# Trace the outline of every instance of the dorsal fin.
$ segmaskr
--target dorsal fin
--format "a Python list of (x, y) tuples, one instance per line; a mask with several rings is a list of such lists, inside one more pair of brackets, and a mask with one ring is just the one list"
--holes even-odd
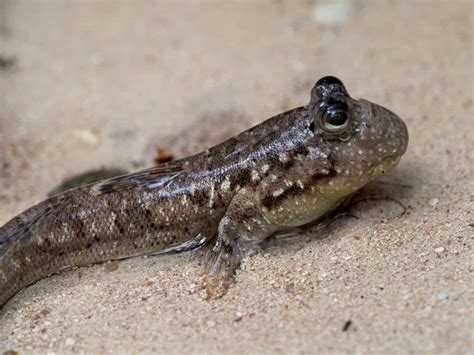
[(163, 186), (163, 185), (182, 173), (182, 166), (158, 166), (131, 174), (115, 177), (101, 182), (93, 186), (93, 190), (100, 194), (104, 194), (139, 187), (143, 187), (151, 189)]

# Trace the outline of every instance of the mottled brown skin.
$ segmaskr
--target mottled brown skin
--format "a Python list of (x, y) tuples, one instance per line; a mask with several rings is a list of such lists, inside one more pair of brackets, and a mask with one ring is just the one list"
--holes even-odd
[(318, 81), (312, 91), (310, 104), (278, 115), (203, 153), (133, 174), (112, 179), (90, 186), (74, 189), (44, 201), (22, 213), (0, 228), (0, 307), (24, 287), (61, 269), (134, 256), (189, 250), (211, 243), (207, 266), (207, 290), (211, 296), (219, 289), (225, 290), (242, 257), (270, 235), (315, 221), (338, 206), (345, 198), (372, 180), (393, 168), (407, 148), (408, 134), (403, 121), (387, 109), (364, 100), (355, 100), (348, 95), (342, 83), (334, 77), (325, 77)]

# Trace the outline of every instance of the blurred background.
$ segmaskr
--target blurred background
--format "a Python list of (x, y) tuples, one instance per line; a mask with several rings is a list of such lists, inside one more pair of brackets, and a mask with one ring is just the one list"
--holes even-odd
[[(472, 239), (473, 143), (473, 1), (306, 0), (274, 1), (36, 1), (0, 0), (0, 225), (41, 199), (64, 179), (84, 171), (106, 167), (120, 167), (129, 171), (152, 165), (157, 147), (165, 148), (176, 158), (200, 151), (285, 110), (306, 104), (315, 81), (326, 74), (340, 77), (353, 97), (368, 99), (392, 109), (406, 121), (411, 135), (410, 147), (398, 170), (388, 177), (391, 182), (406, 185), (409, 189), (394, 187), (387, 192), (411, 207), (411, 213), (393, 225), (381, 225), (376, 241), (355, 245), (348, 234), (373, 235), (373, 220), (363, 220), (335, 232), (330, 242), (276, 255), (276, 260), (256, 257), (226, 300), (210, 304), (186, 291), (198, 268), (191, 257), (128, 261), (136, 274), (146, 266), (150, 278), (165, 269), (178, 296), (172, 300), (158, 297), (153, 305), (126, 303), (118, 296), (98, 318), (81, 316), (95, 313), (88, 300), (103, 304), (115, 292), (125, 295), (144, 280), (129, 270), (101, 279), (100, 266), (82, 272), (89, 276), (80, 282), (75, 272), (37, 285), (0, 321), (0, 350), (47, 351), (170, 351), (241, 352), (245, 346), (251, 351), (310, 352), (382, 352), (467, 353), (472, 350)], [(71, 283), (83, 288), (96, 284), (96, 296), (52, 297), (69, 292)], [(405, 236), (396, 245), (390, 232), (395, 229)], [(235, 321), (235, 311), (244, 314), (244, 322)], [(42, 289), (47, 297), (31, 301)], [(298, 268), (311, 272), (302, 279)], [(100, 336), (94, 336), (89, 330), (98, 328)], [(273, 274), (277, 281), (265, 287)]]
[[(424, 1), (371, 1), (349, 0), (327, 1), (116, 1), (21, 1), (1, 0), (0, 13), (2, 104), (0, 108), (2, 142), (15, 142), (2, 157), (15, 155), (27, 165), (28, 174), (37, 174), (34, 180), (37, 187), (46, 189), (65, 176), (101, 165), (150, 165), (152, 146), (162, 145), (172, 148), (177, 156), (205, 148), (282, 111), (308, 103), (310, 88), (319, 77), (330, 74), (340, 77), (353, 95), (382, 103), (398, 112), (410, 124), (423, 119), (414, 116), (413, 107), (439, 105), (447, 90), (462, 90), (467, 70), (471, 69), (472, 49), (469, 11), (472, 7), (469, 1), (439, 1), (430, 6)], [(180, 139), (180, 148), (170, 147), (169, 137), (184, 134), (187, 139)], [(441, 69), (444, 74), (441, 78), (433, 78)]]

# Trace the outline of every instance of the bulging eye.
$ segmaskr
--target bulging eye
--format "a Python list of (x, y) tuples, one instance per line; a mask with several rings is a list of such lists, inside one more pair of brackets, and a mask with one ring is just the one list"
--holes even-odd
[(329, 102), (322, 106), (321, 121), (321, 125), (324, 130), (329, 133), (339, 133), (344, 131), (349, 125), (349, 120), (348, 109), (347, 105), (343, 102)]

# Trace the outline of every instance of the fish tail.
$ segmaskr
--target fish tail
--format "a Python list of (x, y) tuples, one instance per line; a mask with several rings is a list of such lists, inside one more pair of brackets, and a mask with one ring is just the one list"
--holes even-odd
[(33, 282), (37, 279), (29, 279), (28, 274), (22, 271), (27, 263), (27, 256), (22, 254), (21, 250), (22, 244), (27, 244), (28, 240), (38, 228), (41, 224), (54, 210), (57, 206), (60, 199), (55, 196), (34, 206), (13, 218), (4, 225), (0, 227), (0, 310), (5, 304), (12, 297), (20, 290)]

